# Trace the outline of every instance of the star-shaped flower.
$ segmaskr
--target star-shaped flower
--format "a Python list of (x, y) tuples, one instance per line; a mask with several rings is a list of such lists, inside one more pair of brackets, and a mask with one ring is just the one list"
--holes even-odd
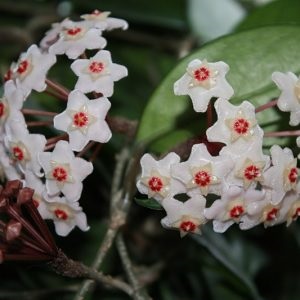
[(90, 28), (86, 22), (74, 22), (67, 20), (64, 25), (60, 33), (59, 39), (53, 44), (49, 47), (49, 52), (56, 55), (65, 54), (71, 59), (75, 59), (83, 53), (87, 49), (95, 49), (104, 48), (106, 45), (106, 41), (101, 35), (101, 30), (94, 28)]
[(215, 232), (224, 233), (232, 224), (242, 222), (246, 214), (246, 207), (248, 202), (254, 200), (258, 201), (264, 198), (264, 193), (261, 191), (249, 189), (246, 191), (242, 188), (235, 186), (231, 186), (229, 187), (225, 187), (223, 191), (222, 196), (220, 200), (215, 200), (211, 206), (211, 207), (205, 209), (204, 214), (207, 219), (213, 219), (213, 227)]
[(92, 163), (88, 162), (81, 158), (75, 157), (68, 142), (64, 141), (59, 141), (56, 145), (52, 153), (48, 152), (39, 153), (38, 160), (45, 172), (47, 192), (49, 196), (55, 196), (62, 192), (69, 202), (76, 202), (80, 197), (83, 187), (82, 180), (92, 172), (93, 168)]
[(54, 222), (56, 233), (61, 236), (67, 236), (75, 227), (75, 226), (79, 227), (83, 231), (89, 230), (89, 226), (87, 224), (87, 219), (85, 214), (80, 206), (78, 202), (70, 203), (63, 197), (56, 197), (55, 202), (48, 203), (48, 209), (50, 214), (49, 219), (52, 219)]
[(140, 178), (137, 183), (137, 187), (140, 192), (147, 195), (159, 201), (165, 198), (169, 195), (175, 195), (179, 193), (185, 192), (183, 185), (177, 180), (171, 177), (171, 166), (176, 163), (179, 163), (180, 158), (176, 153), (171, 152), (161, 160), (155, 160), (150, 154), (146, 154), (142, 157), (140, 162), (142, 169), (142, 173)]
[[(21, 123), (25, 129), (26, 125), (25, 120), (23, 115), (20, 111), (23, 105), (25, 98), (21, 89), (16, 87), (13, 81), (10, 80), (4, 84), (4, 94), (2, 98), (0, 98), (0, 133), (4, 128), (5, 124), (10, 122), (14, 123), (16, 122)], [(4, 139), (1, 135), (0, 140)]]
[(247, 101), (243, 101), (239, 106), (235, 106), (223, 99), (218, 99), (215, 104), (215, 108), (218, 116), (218, 120), (212, 127), (208, 128), (206, 133), (209, 141), (214, 142), (219, 142), (224, 143), (228, 146), (232, 146), (230, 149), (235, 152), (240, 153), (246, 150), (249, 146), (249, 144), (256, 140), (262, 140), (263, 136), (263, 131), (257, 124), (255, 116), (255, 107), (251, 103)]
[(278, 72), (274, 72), (272, 75), (272, 79), (276, 84), (281, 91), (281, 94), (278, 99), (277, 105), (280, 110), (287, 112), (291, 112), (290, 118), (290, 122), (289, 122), (291, 126), (297, 126), (300, 122), (300, 79), (296, 75), (291, 72), (284, 73)]
[(67, 106), (66, 110), (54, 118), (54, 128), (68, 132), (69, 136), (69, 142), (73, 151), (81, 151), (87, 144), (91, 140), (103, 143), (108, 142), (112, 135), (110, 130), (105, 120), (106, 115), (111, 105), (107, 98), (102, 97), (94, 100), (89, 100), (82, 92), (75, 90), (69, 94)]
[(206, 203), (206, 199), (200, 195), (196, 195), (184, 202), (184, 203), (173, 198), (169, 197), (163, 200), (162, 204), (167, 214), (167, 216), (161, 220), (162, 226), (166, 228), (178, 229), (180, 232), (180, 236), (183, 237), (189, 233), (194, 233), (201, 234), (201, 226), (206, 223), (206, 219), (203, 214)]
[(28, 130), (24, 127), (22, 123), (17, 122), (13, 123), (11, 122), (7, 129), (7, 134), (5, 137), (5, 142), (6, 146), (9, 151), (11, 158), (12, 162), (18, 166), (22, 173), (26, 173), (26, 170), (30, 170), (39, 176), (43, 176), (40, 172), (41, 167), (40, 166), (37, 159), (38, 154), (43, 152), (47, 141), (44, 135), (38, 134), (30, 134)]
[(272, 197), (271, 199), (271, 203), (276, 205), (282, 200), (286, 192), (292, 190), (296, 190), (298, 181), (298, 177), (297, 160), (293, 155), (292, 151), (288, 148), (283, 149), (277, 145), (273, 145), (270, 149), (272, 161), (272, 165), (264, 174), (264, 184), (267, 188), (271, 188), (271, 193)]
[(202, 61), (198, 59), (195, 59), (188, 64), (187, 71), (179, 80), (175, 82), (174, 87), (174, 91), (175, 95), (189, 95), (192, 101), (194, 110), (197, 112), (206, 112), (208, 104), (211, 98), (214, 97), (228, 99), (232, 96), (234, 92), (232, 88), (226, 80), (225, 76), (229, 69), (228, 65), (222, 61), (213, 63), (206, 62), (206, 60)]
[(119, 80), (124, 77), (128, 76), (127, 68), (123, 66), (118, 64), (112, 63), (111, 56), (110, 52), (106, 50), (100, 50), (95, 56), (89, 59), (78, 59), (72, 63), (71, 68), (76, 75), (79, 76), (78, 80), (75, 86), (75, 88), (85, 93), (96, 91), (97, 93), (101, 93), (104, 97), (109, 97), (113, 95), (114, 82)]
[(47, 73), (51, 67), (56, 61), (56, 56), (52, 54), (48, 53), (42, 53), (36, 45), (32, 45), (27, 51), (21, 55), (19, 60), (14, 71), (14, 76), (17, 87), (23, 89), (24, 95), (28, 95), (32, 90), (37, 90), (35, 91), (41, 92), (45, 90), (47, 86), (45, 82)]
[(197, 144), (193, 146), (189, 159), (185, 162), (178, 163), (173, 165), (171, 170), (172, 176), (184, 183), (189, 193), (199, 193), (206, 195), (209, 193), (220, 195), (221, 191), (222, 182), (225, 177), (230, 171), (233, 165), (233, 162), (229, 156), (225, 157), (218, 156), (216, 157), (211, 156), (207, 150), (206, 146), (203, 144)]
[(111, 12), (105, 11), (94, 10), (92, 13), (82, 15), (81, 17), (94, 27), (98, 28), (102, 30), (111, 30), (119, 28), (126, 30), (128, 27), (128, 23), (124, 20), (117, 18), (113, 18), (108, 16), (112, 13)]

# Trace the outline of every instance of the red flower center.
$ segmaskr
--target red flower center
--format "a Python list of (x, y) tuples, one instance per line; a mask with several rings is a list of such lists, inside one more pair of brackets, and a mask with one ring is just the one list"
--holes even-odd
[(81, 32), (83, 30), (79, 27), (73, 27), (75, 28), (71, 28), (67, 30), (67, 34), (71, 36), (75, 36)]
[(13, 155), (16, 160), (21, 161), (24, 159), (24, 153), (22, 149), (20, 147), (16, 146), (17, 147), (13, 147), (12, 150)]
[(5, 106), (3, 102), (0, 102), (0, 118), (4, 116), (5, 110)]
[(179, 228), (181, 228), (179, 229), (185, 232), (193, 232), (195, 231), (197, 226), (193, 222), (189, 221), (185, 221), (181, 223)]
[(208, 68), (204, 67), (200, 67), (200, 68), (194, 71), (194, 78), (198, 81), (204, 81), (208, 79), (210, 75), (210, 72)]
[(203, 187), (208, 186), (211, 182), (211, 178), (209, 173), (203, 170), (198, 172), (194, 175), (194, 180), (197, 185), (201, 187)]
[(62, 167), (55, 167), (52, 172), (52, 176), (55, 177), (53, 178), (60, 182), (63, 182), (67, 180), (68, 174), (66, 170)]
[(295, 183), (297, 180), (298, 176), (298, 172), (297, 168), (293, 167), (292, 169), (291, 167), (289, 174), (288, 173), (288, 178), (291, 183)]
[(257, 166), (253, 165), (249, 165), (251, 166), (246, 167), (244, 171), (244, 177), (249, 180), (252, 180), (258, 177), (259, 175), (260, 177), (260, 170)]
[(294, 214), (293, 213), (292, 219), (295, 220), (300, 216), (300, 207), (297, 207)]
[(161, 179), (158, 177), (151, 177), (148, 182), (148, 185), (151, 190), (155, 192), (160, 192), (163, 187), (163, 183)]
[(65, 211), (60, 209), (56, 209), (54, 212), (56, 217), (61, 220), (66, 220), (68, 219), (68, 215)]
[(229, 213), (231, 218), (238, 218), (244, 213), (244, 209), (243, 206), (239, 205), (235, 206), (231, 209)]
[(24, 73), (28, 70), (29, 64), (28, 60), (24, 60), (19, 63), (17, 71), (20, 75)]
[(102, 72), (104, 68), (104, 64), (101, 62), (94, 62), (96, 61), (92, 62), (89, 66), (89, 68), (90, 72), (95, 73), (100, 73)]
[(4, 80), (5, 82), (11, 79), (12, 79), (12, 75), (13, 73), (11, 69), (10, 69), (5, 73), (4, 78)]
[(89, 120), (88, 115), (86, 113), (82, 112), (77, 112), (79, 113), (75, 113), (73, 117), (73, 124), (78, 127), (82, 127), (87, 125)]
[(241, 118), (237, 119), (236, 119), (233, 125), (233, 128), (236, 133), (240, 134), (244, 134), (248, 132), (250, 126), (249, 122), (245, 119)]
[(272, 208), (267, 214), (266, 219), (267, 221), (271, 221), (275, 219), (277, 217), (278, 209), (276, 208)]

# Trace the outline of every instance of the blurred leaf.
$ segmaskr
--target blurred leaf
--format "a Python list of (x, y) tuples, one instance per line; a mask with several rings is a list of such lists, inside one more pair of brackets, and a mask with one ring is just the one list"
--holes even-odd
[(218, 0), (188, 0), (188, 15), (191, 28), (194, 34), (202, 41), (208, 41), (226, 34), (230, 33), (235, 26), (245, 17), (245, 10), (237, 1), (233, 0), (220, 1)]
[[(187, 96), (174, 96), (173, 91), (173, 84), (177, 80), (184, 74), (188, 62), (196, 58), (212, 61), (222, 60), (229, 64), (231, 69), (228, 75), (228, 80), (235, 90), (235, 94), (230, 102), (237, 104), (246, 99), (250, 101), (256, 106), (266, 103), (274, 96), (279, 95), (279, 91), (271, 80), (271, 74), (275, 71), (279, 71), (283, 72), (290, 71), (300, 73), (300, 64), (296, 63), (300, 61), (300, 39), (295, 38), (300, 35), (300, 27), (294, 26), (271, 26), (252, 30), (227, 36), (209, 44), (182, 60), (173, 70), (156, 90), (150, 100), (143, 114), (138, 131), (137, 138), (137, 142), (149, 142), (176, 129), (176, 124), (178, 117), (184, 113), (191, 104)], [(279, 120), (279, 115), (276, 110), (267, 110), (267, 122), (275, 122), (267, 125), (269, 130), (276, 130), (280, 124), (277, 120)], [(258, 114), (258, 120), (266, 123), (265, 111)], [(276, 139), (281, 143), (286, 142), (284, 139)], [(205, 120), (204, 116), (200, 114), (198, 124), (201, 118)], [(173, 142), (168, 146), (173, 147)]]
[[(234, 274), (244, 285), (249, 291), (253, 299), (257, 300), (262, 299), (256, 287), (252, 278), (252, 275), (248, 267), (245, 266), (245, 261), (251, 264), (250, 260), (256, 260), (258, 254), (259, 259), (261, 260), (259, 264), (261, 268), (264, 261), (263, 256), (259, 257), (260, 253), (258, 250), (253, 248), (254, 250), (251, 254), (246, 252), (237, 250), (237, 247), (234, 249), (233, 245), (226, 240), (224, 236), (220, 235), (216, 235), (211, 229), (205, 228), (202, 236), (194, 235), (192, 237), (195, 241), (207, 249), (213, 257)], [(239, 242), (239, 247), (243, 247), (243, 250), (245, 249), (245, 245), (241, 245), (241, 241), (237, 241)], [(250, 249), (248, 247), (248, 252)]]
[(134, 198), (135, 202), (140, 205), (147, 208), (154, 210), (163, 210), (162, 206), (154, 199), (153, 198), (145, 199)]
[(239, 31), (252, 28), (269, 25), (278, 25), (283, 24), (300, 25), (300, 20), (299, 16), (300, 8), (300, 0), (279, 0), (267, 4), (267, 5), (260, 7), (255, 10), (243, 21), (239, 24), (236, 30)]

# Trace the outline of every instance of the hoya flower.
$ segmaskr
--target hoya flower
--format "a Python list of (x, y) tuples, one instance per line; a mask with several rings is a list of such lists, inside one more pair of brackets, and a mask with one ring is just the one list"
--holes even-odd
[(70, 147), (75, 151), (81, 151), (87, 144), (91, 140), (103, 143), (108, 142), (112, 135), (108, 125), (105, 120), (106, 115), (111, 105), (107, 98), (102, 97), (94, 100), (90, 100), (83, 94), (80, 91), (76, 90), (69, 94), (67, 106), (66, 110), (54, 118), (54, 127), (60, 130), (66, 131), (69, 135), (69, 139)]
[(197, 112), (206, 112), (208, 104), (211, 98), (215, 97), (218, 98), (229, 99), (234, 93), (233, 89), (226, 80), (225, 76), (229, 69), (228, 65), (222, 61), (213, 63), (209, 63), (205, 60), (202, 61), (197, 58), (189, 63), (186, 72), (179, 80), (175, 82), (174, 87), (174, 91), (175, 95), (189, 95), (192, 101), (194, 110)]
[(68, 142), (64, 141), (59, 141), (56, 145), (52, 153), (50, 152), (43, 152), (38, 155), (38, 160), (45, 172), (47, 192), (49, 196), (55, 196), (62, 192), (68, 201), (73, 202), (77, 201), (80, 197), (83, 187), (82, 180), (92, 172), (93, 168), (92, 163), (88, 162), (81, 158), (75, 157)]
[(47, 208), (48, 204), (47, 203), (44, 199), (43, 194), (45, 193), (46, 189), (45, 185), (40, 178), (36, 176), (32, 171), (27, 170), (24, 176), (25, 176), (24, 181), (24, 186), (33, 189), (34, 191), (32, 198), (34, 205), (38, 210), (43, 219), (51, 218), (50, 217), (51, 215)]
[[(3, 128), (4, 128), (4, 124), (9, 121), (22, 123), (25, 128), (25, 121), (23, 115), (20, 111), (23, 105), (23, 100), (24, 102), (25, 98), (21, 89), (17, 88), (12, 80), (10, 80), (4, 84), (4, 94), (2, 98), (0, 98), (0, 128), (1, 126), (0, 133)], [(0, 139), (1, 141), (3, 137), (1, 135)]]
[(220, 142), (232, 147), (229, 148), (236, 153), (240, 153), (248, 149), (250, 143), (258, 139), (262, 141), (263, 135), (263, 130), (257, 125), (257, 121), (255, 115), (255, 108), (249, 101), (243, 101), (239, 106), (235, 106), (223, 99), (218, 99), (215, 104), (215, 108), (218, 116), (218, 119), (216, 123), (206, 131), (207, 137), (210, 142)]
[(83, 231), (88, 231), (89, 227), (87, 224), (87, 219), (85, 214), (80, 206), (78, 202), (70, 203), (63, 197), (55, 197), (54, 201), (48, 204), (49, 218), (53, 220), (55, 227), (56, 233), (61, 236), (67, 236), (76, 226)]
[(183, 237), (189, 233), (194, 233), (201, 234), (201, 226), (206, 223), (206, 219), (203, 214), (206, 203), (206, 199), (200, 195), (195, 195), (183, 203), (171, 197), (166, 198), (162, 203), (163, 206), (167, 214), (167, 216), (161, 220), (162, 227), (169, 228), (178, 229), (180, 232), (180, 236)]
[(262, 140), (259, 139), (248, 145), (249, 146), (246, 151), (238, 153), (239, 152), (232, 152), (231, 147), (223, 147), (220, 154), (223, 156), (228, 156), (234, 161), (234, 165), (231, 172), (227, 176), (226, 180), (228, 184), (242, 186), (246, 189), (250, 187), (256, 188), (257, 183), (263, 184), (264, 180), (264, 172), (270, 165), (270, 157), (263, 154), (262, 149)]
[(20, 123), (14, 122), (16, 123), (10, 122), (7, 130), (7, 134), (5, 137), (5, 144), (9, 152), (11, 159), (14, 164), (18, 166), (22, 173), (25, 173), (26, 170), (30, 170), (34, 172), (37, 176), (43, 176), (40, 172), (41, 167), (40, 166), (37, 159), (38, 154), (43, 152), (47, 141), (44, 135), (38, 134), (30, 134), (26, 128)]
[(264, 175), (265, 179), (264, 184), (267, 188), (271, 188), (271, 200), (272, 204), (278, 204), (283, 198), (286, 192), (297, 189), (298, 178), (297, 159), (293, 155), (292, 151), (288, 148), (282, 149), (279, 145), (275, 145), (270, 148), (272, 162), (272, 166), (266, 171)]
[(222, 183), (224, 178), (230, 171), (233, 165), (233, 161), (229, 156), (225, 157), (218, 156), (216, 157), (211, 156), (207, 150), (206, 146), (203, 144), (197, 144), (193, 146), (189, 159), (185, 162), (178, 163), (173, 165), (171, 169), (172, 171), (172, 176), (184, 183), (189, 194), (192, 193), (196, 193), (206, 195), (209, 193), (220, 195), (222, 187)]
[(278, 72), (274, 72), (272, 75), (272, 79), (276, 84), (281, 91), (281, 94), (278, 99), (277, 105), (280, 110), (287, 112), (291, 112), (290, 118), (290, 122), (289, 122), (291, 126), (297, 126), (300, 122), (300, 81), (298, 77), (291, 72), (284, 73)]
[(35, 91), (41, 92), (45, 90), (47, 86), (45, 82), (47, 73), (51, 67), (56, 61), (56, 56), (52, 54), (48, 53), (43, 53), (36, 45), (32, 45), (27, 51), (21, 55), (16, 67), (14, 73), (15, 80), (17, 87), (23, 89), (24, 95), (28, 95), (32, 90), (37, 90)]
[(272, 204), (271, 199), (272, 195), (269, 190), (264, 190), (264, 197), (261, 199), (256, 199), (254, 198), (250, 199), (246, 205), (246, 209), (247, 213), (243, 218), (239, 226), (243, 230), (247, 230), (262, 223), (265, 228), (272, 226), (279, 223), (279, 220), (283, 220), (280, 214), (280, 210), (281, 204)]
[(3, 172), (6, 178), (6, 179), (11, 180), (21, 179), (22, 174), (21, 173), (15, 166), (11, 160), (5, 148), (3, 143), (0, 143), (0, 163), (1, 173)]
[(112, 63), (111, 56), (110, 52), (106, 50), (100, 50), (97, 54), (89, 59), (78, 59), (72, 63), (71, 68), (75, 74), (79, 77), (77, 82), (74, 88), (84, 92), (82, 93), (87, 93), (95, 91), (102, 94), (103, 96), (108, 97), (112, 96), (113, 92), (114, 82), (119, 80), (124, 77), (128, 76), (127, 68), (123, 66), (118, 64)]
[(213, 228), (215, 232), (222, 233), (226, 231), (230, 226), (236, 223), (240, 223), (246, 215), (246, 206), (249, 201), (259, 201), (264, 198), (264, 193), (261, 191), (250, 189), (246, 191), (242, 188), (236, 186), (224, 187), (221, 199), (214, 201), (210, 207), (205, 209), (204, 214), (207, 219), (213, 220)]
[(81, 18), (82, 18), (92, 26), (98, 28), (102, 30), (111, 30), (119, 28), (126, 30), (128, 27), (128, 23), (124, 20), (117, 18), (115, 18), (109, 17), (111, 13), (112, 12), (95, 10), (91, 13), (82, 15)]
[(140, 161), (142, 169), (142, 173), (140, 178), (137, 183), (137, 187), (140, 193), (148, 195), (149, 199), (151, 197), (159, 201), (160, 201), (170, 195), (172, 196), (186, 191), (183, 186), (177, 179), (171, 177), (171, 166), (176, 163), (179, 163), (180, 157), (176, 153), (172, 152), (160, 160), (155, 160), (152, 156), (148, 154), (144, 154)]
[(101, 35), (101, 30), (95, 28), (91, 28), (84, 22), (74, 22), (67, 20), (61, 30), (59, 39), (55, 43), (50, 46), (49, 51), (50, 53), (58, 55), (65, 54), (71, 59), (75, 59), (81, 55), (87, 49), (95, 49), (104, 48), (106, 45), (106, 41)]

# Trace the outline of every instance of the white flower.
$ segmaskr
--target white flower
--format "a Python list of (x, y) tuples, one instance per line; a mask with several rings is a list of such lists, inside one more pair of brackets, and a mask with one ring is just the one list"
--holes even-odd
[(73, 203), (69, 203), (64, 197), (56, 197), (55, 202), (49, 203), (48, 208), (50, 214), (49, 219), (52, 219), (54, 222), (56, 233), (61, 236), (67, 236), (75, 227), (75, 226), (79, 227), (83, 231), (88, 231), (89, 227), (87, 224), (87, 219), (85, 214), (80, 206), (78, 202)]
[(255, 188), (258, 182), (263, 185), (264, 179), (264, 172), (270, 165), (270, 157), (263, 154), (262, 149), (262, 140), (258, 139), (253, 141), (245, 151), (233, 152), (231, 147), (224, 146), (219, 155), (224, 156), (228, 156), (234, 161), (234, 165), (232, 171), (227, 175), (226, 182), (230, 185), (234, 185), (243, 186), (246, 190), (250, 187)]
[(148, 154), (144, 154), (140, 161), (142, 169), (142, 173), (140, 178), (137, 183), (137, 187), (141, 194), (147, 194), (149, 198), (152, 197), (157, 200), (160, 201), (165, 198), (169, 195), (175, 195), (179, 193), (185, 192), (183, 185), (177, 180), (171, 177), (171, 166), (176, 163), (179, 163), (180, 158), (176, 153), (171, 152), (161, 160), (155, 160), (152, 156)]
[(83, 53), (87, 49), (95, 49), (104, 48), (106, 45), (106, 41), (101, 35), (101, 30), (95, 28), (91, 28), (84, 22), (74, 22), (67, 20), (64, 25), (60, 33), (59, 39), (53, 44), (49, 47), (49, 52), (53, 54), (65, 54), (71, 59), (75, 59)]
[(219, 142), (224, 143), (228, 146), (231, 146), (230, 150), (236, 153), (241, 153), (248, 149), (249, 145), (258, 139), (262, 141), (263, 135), (263, 130), (257, 125), (257, 121), (255, 115), (255, 108), (249, 101), (243, 101), (239, 106), (235, 106), (223, 99), (218, 99), (215, 104), (215, 108), (218, 116), (218, 119), (216, 123), (206, 131), (207, 137), (210, 142)]
[[(12, 80), (8, 80), (4, 85), (4, 94), (2, 98), (0, 98), (0, 134), (4, 128), (4, 124), (11, 122), (15, 123), (16, 122), (22, 123), (25, 128), (26, 126), (24, 117), (20, 110), (22, 108), (25, 98), (21, 89), (17, 88)], [(1, 141), (3, 138), (3, 134), (0, 138)]]
[(292, 190), (296, 190), (298, 181), (298, 177), (297, 160), (293, 155), (292, 151), (288, 148), (281, 149), (281, 147), (277, 145), (273, 145), (270, 150), (272, 161), (272, 165), (264, 174), (264, 184), (267, 188), (271, 188), (271, 203), (276, 205), (282, 200), (286, 192)]
[(47, 73), (51, 67), (56, 61), (56, 56), (52, 54), (46, 53), (42, 53), (36, 45), (32, 45), (27, 51), (27, 52), (22, 54), (14, 71), (14, 75), (17, 87), (22, 89), (25, 95), (27, 95), (33, 90), (40, 92), (44, 91), (47, 86), (45, 82)]
[(12, 162), (17, 165), (20, 169), (23, 174), (26, 170), (30, 170), (34, 172), (38, 176), (43, 176), (40, 172), (41, 167), (40, 166), (37, 159), (38, 154), (43, 152), (47, 141), (44, 135), (38, 134), (30, 134), (27, 129), (22, 123), (14, 122), (16, 123), (11, 122), (7, 128), (7, 134), (5, 137), (5, 142), (6, 146), (9, 151), (11, 158)]
[(282, 92), (278, 99), (277, 105), (280, 110), (287, 112), (287, 111), (291, 112), (290, 118), (290, 122), (289, 122), (291, 126), (297, 126), (300, 122), (300, 79), (296, 75), (291, 72), (284, 73), (278, 72), (274, 72), (272, 75), (272, 79), (278, 87)]
[(110, 52), (106, 50), (101, 50), (94, 56), (89, 59), (78, 59), (72, 63), (71, 68), (76, 75), (79, 76), (78, 80), (74, 88), (86, 93), (95, 91), (98, 93), (102, 93), (103, 96), (108, 97), (112, 96), (113, 93), (114, 81), (117, 81), (124, 77), (128, 75), (127, 68), (121, 65), (116, 64), (112, 63)]
[(66, 110), (54, 118), (54, 128), (68, 132), (69, 136), (69, 142), (73, 151), (81, 151), (90, 140), (96, 141), (102, 143), (108, 142), (112, 135), (110, 130), (105, 120), (106, 115), (111, 105), (107, 98), (101, 98), (90, 100), (83, 94), (79, 91), (75, 90), (70, 93), (69, 96)]
[(199, 59), (195, 59), (188, 64), (187, 71), (179, 80), (175, 82), (174, 87), (174, 91), (175, 95), (189, 95), (192, 101), (195, 112), (206, 112), (208, 104), (211, 98), (214, 97), (228, 99), (232, 96), (234, 92), (232, 88), (226, 80), (225, 76), (229, 69), (228, 65), (222, 61), (214, 63), (209, 63), (205, 61), (200, 61)]
[(45, 172), (47, 192), (49, 196), (54, 196), (62, 192), (68, 201), (73, 202), (79, 200), (83, 187), (82, 180), (92, 172), (93, 168), (93, 164), (84, 160), (84, 159), (75, 157), (73, 152), (70, 147), (69, 143), (65, 141), (59, 141), (56, 145), (52, 153), (49, 152), (39, 153), (38, 160)]
[(105, 11), (94, 10), (92, 13), (82, 15), (81, 18), (85, 19), (92, 26), (98, 28), (102, 30), (110, 30), (118, 28), (125, 30), (128, 28), (128, 23), (124, 20), (117, 18), (112, 18), (108, 16), (112, 13)]
[(264, 193), (261, 191), (249, 189), (245, 192), (242, 188), (235, 186), (231, 186), (224, 189), (220, 200), (215, 200), (212, 205), (204, 210), (204, 214), (207, 219), (213, 219), (213, 227), (215, 232), (222, 233), (226, 231), (229, 227), (235, 223), (239, 223), (243, 221), (246, 213), (246, 206), (249, 201), (258, 201), (264, 198)]
[(234, 163), (230, 157), (221, 157), (219, 156), (215, 157), (211, 156), (207, 150), (206, 146), (203, 144), (197, 144), (192, 147), (192, 150), (189, 159), (185, 162), (178, 163), (172, 166), (171, 171), (172, 176), (184, 183), (189, 193), (199, 193), (206, 195), (209, 193), (220, 195), (221, 191), (221, 186), (224, 178), (230, 171)]
[(166, 210), (167, 216), (161, 220), (162, 227), (169, 228), (179, 229), (181, 237), (183, 237), (188, 233), (201, 233), (201, 225), (206, 222), (203, 212), (206, 204), (206, 200), (203, 196), (199, 195), (195, 195), (183, 203), (173, 198), (169, 197), (163, 200), (162, 204), (165, 210)]
[(6, 151), (2, 142), (0, 142), (0, 165), (1, 173), (3, 172), (6, 178), (9, 180), (21, 179), (21, 174), (19, 171), (11, 161), (9, 156)]
[(48, 209), (48, 205), (43, 196), (43, 193), (44, 195), (46, 189), (45, 185), (40, 178), (35, 175), (35, 174), (28, 170), (27, 170), (25, 174), (24, 185), (25, 186), (30, 188), (34, 190), (34, 193), (32, 199), (35, 206), (38, 210), (43, 219), (51, 218), (51, 214)]

